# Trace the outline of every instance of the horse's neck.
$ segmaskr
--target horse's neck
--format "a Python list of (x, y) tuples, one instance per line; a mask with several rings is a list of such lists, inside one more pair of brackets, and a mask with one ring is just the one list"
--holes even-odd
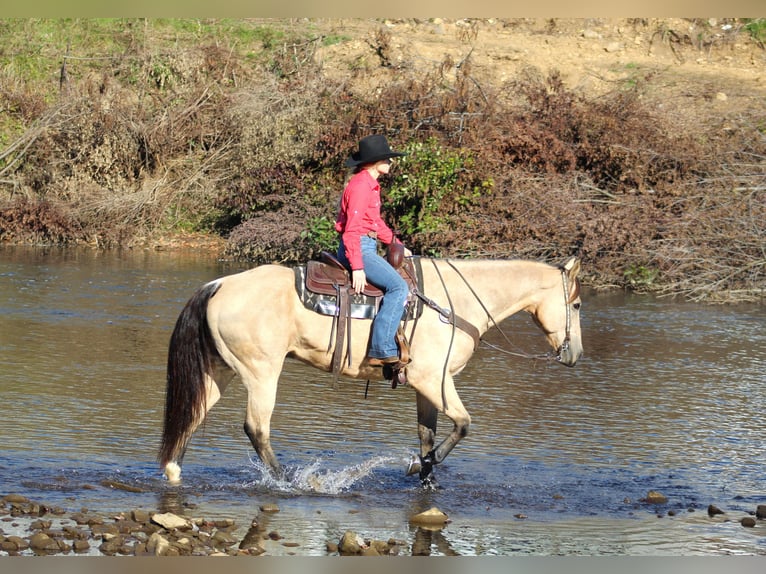
[[(456, 313), (473, 322), (483, 331), (492, 326), (491, 320), (498, 322), (522, 310), (529, 310), (536, 305), (542, 291), (551, 287), (558, 276), (552, 273), (556, 269), (544, 263), (522, 260), (436, 260), (431, 263), (423, 261), (424, 268), (436, 267), (425, 290), (448, 295)], [(441, 306), (446, 306), (447, 301), (443, 301)], [(491, 315), (491, 319), (487, 315), (487, 311)]]

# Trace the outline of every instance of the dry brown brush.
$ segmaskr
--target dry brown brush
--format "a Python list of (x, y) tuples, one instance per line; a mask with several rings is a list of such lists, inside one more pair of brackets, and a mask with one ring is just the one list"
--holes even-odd
[[(0, 238), (7, 241), (132, 245), (166, 232), (191, 229), (228, 237), (227, 255), (251, 260), (292, 262), (316, 255), (320, 241), (335, 241), (330, 225), (348, 172), (342, 164), (362, 135), (385, 132), (394, 147), (425, 144), (405, 162), (413, 179), (451, 182), (448, 190), (426, 185), (408, 197), (402, 187), (388, 220), (416, 252), (454, 257), (521, 257), (556, 260), (575, 253), (583, 257), (586, 278), (594, 287), (614, 286), (710, 301), (762, 299), (765, 285), (766, 121), (762, 109), (741, 110), (737, 116), (680, 125), (672, 105), (657, 106), (653, 94), (657, 78), (650, 72), (605, 94), (590, 97), (566, 87), (559, 74), (529, 68), (504, 85), (494, 85), (474, 71), (470, 47), (459, 62), (448, 57), (426, 69), (401, 56), (384, 28), (368, 39), (369, 58), (342, 81), (326, 75), (314, 54), (323, 37), (292, 28), (286, 34), (247, 23), (248, 39), (218, 38), (179, 42), (152, 31), (151, 21), (129, 21), (112, 39), (119, 50), (87, 60), (62, 49), (53, 60), (63, 62), (56, 92), (41, 95), (40, 84), (4, 72), (0, 95), (4, 147), (0, 150)], [(439, 173), (432, 156), (442, 153), (456, 159), (455, 173)], [(400, 185), (396, 172), (382, 187)]]

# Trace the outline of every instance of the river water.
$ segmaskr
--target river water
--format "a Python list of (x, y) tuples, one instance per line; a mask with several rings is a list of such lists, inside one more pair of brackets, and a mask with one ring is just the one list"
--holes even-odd
[[(372, 382), (365, 398), (365, 382), (341, 380), (336, 391), (329, 375), (289, 361), (283, 373), (272, 428), (272, 445), (291, 477), (277, 482), (260, 466), (242, 429), (246, 392), (235, 380), (192, 441), (186, 456), (182, 487), (167, 486), (155, 461), (161, 428), (167, 344), (177, 315), (194, 289), (208, 280), (243, 269), (245, 265), (218, 261), (208, 253), (0, 247), (0, 399), (0, 495), (15, 492), (48, 504), (107, 513), (142, 508), (210, 518), (234, 518), (244, 534), (254, 517), (283, 537), (266, 548), (269, 554), (326, 555), (326, 544), (351, 529), (368, 538), (405, 540), (416, 552), (437, 555), (671, 555), (766, 554), (766, 520), (749, 529), (738, 522), (766, 501), (763, 416), (766, 411), (766, 307), (756, 305), (708, 306), (615, 292), (606, 294), (584, 289), (582, 320), (585, 355), (574, 369), (519, 358), (483, 344), (458, 380), (458, 389), (473, 419), (470, 434), (436, 470), (442, 489), (426, 493), (403, 471), (417, 444), (414, 398), (411, 389)], [(516, 347), (534, 353), (544, 351), (544, 339), (526, 316), (513, 317), (502, 324)], [(435, 506), (451, 517), (440, 532), (411, 526), (409, 516)], [(653, 505), (641, 501), (652, 489), (668, 497), (667, 504)], [(260, 505), (276, 503), (281, 512), (261, 516)], [(484, 340), (500, 347), (508, 346), (494, 330)], [(708, 517), (709, 503), (720, 507), (726, 514)], [(440, 419), (441, 437), (449, 421)]]

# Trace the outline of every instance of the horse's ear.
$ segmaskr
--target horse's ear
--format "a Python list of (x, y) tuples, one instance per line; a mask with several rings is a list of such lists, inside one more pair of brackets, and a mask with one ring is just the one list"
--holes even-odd
[(580, 269), (580, 261), (576, 256), (572, 256), (562, 266), (564, 270), (566, 270), (570, 280), (574, 280), (579, 273)]

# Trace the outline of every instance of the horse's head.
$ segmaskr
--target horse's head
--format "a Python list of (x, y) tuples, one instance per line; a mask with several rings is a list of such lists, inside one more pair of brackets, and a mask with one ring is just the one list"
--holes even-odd
[(561, 281), (558, 286), (547, 290), (543, 298), (532, 312), (533, 319), (545, 334), (550, 345), (556, 353), (556, 360), (567, 366), (574, 366), (583, 352), (580, 323), (580, 284), (577, 276), (580, 270), (580, 262), (577, 258), (573, 257), (559, 268)]

